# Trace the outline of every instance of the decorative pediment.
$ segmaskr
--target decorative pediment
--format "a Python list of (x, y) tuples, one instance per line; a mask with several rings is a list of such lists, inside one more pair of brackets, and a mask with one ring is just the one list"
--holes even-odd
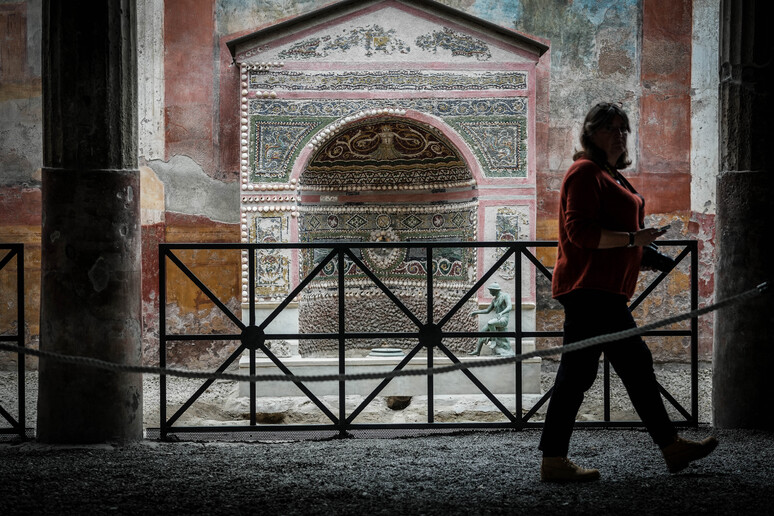
[(535, 62), (547, 47), (541, 43), (516, 32), (474, 17), (436, 2), (416, 2), (396, 0), (347, 0), (229, 42), (228, 46), (238, 63), (249, 63), (259, 55), (261, 61), (306, 62), (317, 61), (355, 63), (395, 62), (436, 63), (450, 65), (472, 63)]

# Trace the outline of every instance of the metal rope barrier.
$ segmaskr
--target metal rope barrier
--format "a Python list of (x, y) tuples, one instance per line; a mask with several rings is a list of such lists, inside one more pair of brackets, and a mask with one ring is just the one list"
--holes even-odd
[(0, 351), (31, 355), (60, 362), (93, 367), (121, 372), (152, 374), (198, 379), (217, 380), (229, 380), (241, 382), (266, 382), (271, 381), (304, 382), (378, 380), (406, 376), (437, 375), (467, 369), (495, 366), (520, 362), (530, 358), (561, 354), (601, 344), (644, 334), (657, 328), (697, 317), (724, 307), (757, 297), (767, 291), (769, 286), (767, 281), (756, 287), (705, 307), (630, 329), (594, 337), (559, 347), (533, 351), (513, 356), (481, 360), (469, 363), (461, 362), (446, 366), (407, 370), (403, 369), (383, 372), (348, 374), (310, 375), (275, 374), (271, 375), (245, 375), (229, 373), (200, 372), (161, 367), (124, 365), (89, 357), (68, 355), (5, 344), (0, 341)]

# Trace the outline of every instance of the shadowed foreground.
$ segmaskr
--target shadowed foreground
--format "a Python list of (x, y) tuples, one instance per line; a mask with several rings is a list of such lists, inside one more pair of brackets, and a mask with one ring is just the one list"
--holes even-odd
[[(32, 443), (0, 444), (0, 514), (444, 514), (774, 514), (774, 433), (750, 431), (714, 431), (721, 443), (715, 453), (678, 474), (670, 475), (648, 435), (640, 430), (576, 430), (571, 458), (582, 465), (601, 469), (601, 481), (583, 485), (546, 485), (538, 482), (539, 453), (536, 449), (540, 431), (481, 433), (395, 439), (338, 439), (325, 441), (191, 442), (161, 442), (148, 440), (123, 447), (101, 446), (64, 447)], [(684, 430), (685, 437), (700, 438), (712, 429)]]

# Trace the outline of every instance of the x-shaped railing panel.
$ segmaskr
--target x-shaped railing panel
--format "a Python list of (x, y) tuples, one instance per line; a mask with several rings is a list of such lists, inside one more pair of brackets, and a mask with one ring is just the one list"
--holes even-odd
[[(393, 371), (403, 370), (423, 349), (427, 349), (427, 368), (433, 368), (433, 350), (437, 349), (455, 365), (461, 362), (443, 342), (443, 338), (476, 337), (506, 337), (515, 339), (517, 353), (521, 352), (521, 341), (525, 338), (561, 336), (561, 331), (522, 331), (521, 317), (517, 315), (515, 331), (489, 332), (444, 331), (444, 327), (509, 259), (514, 259), (514, 289), (518, 300), (522, 298), (522, 256), (541, 274), (551, 281), (551, 273), (529, 249), (556, 246), (555, 242), (440, 242), (426, 243), (391, 242), (384, 243), (206, 244), (160, 244), (160, 365), (166, 365), (166, 342), (174, 340), (238, 340), (242, 342), (217, 371), (223, 372), (248, 349), (250, 353), (250, 375), (255, 375), (255, 351), (261, 350), (284, 375), (291, 376), (291, 372), (266, 344), (268, 339), (326, 339), (339, 341), (339, 374), (346, 374), (344, 348), (346, 340), (357, 338), (416, 338), (418, 342), (395, 367)], [(166, 258), (179, 268), (240, 330), (240, 334), (206, 335), (166, 335)], [(230, 249), (247, 250), (249, 275), (248, 280), (249, 320), (246, 324), (230, 310), (174, 253), (174, 249)], [(320, 249), (329, 251), (264, 320), (257, 324), (255, 317), (255, 251), (263, 249)], [(337, 333), (265, 333), (270, 324), (334, 259), (337, 264), (337, 287), (339, 302), (339, 324)], [(421, 248), (426, 250), (427, 275), (426, 280), (427, 312), (424, 320), (412, 312), (388, 286), (352, 250), (368, 248)], [(442, 247), (499, 248), (505, 250), (445, 315), (434, 321), (434, 303), (433, 250)], [(345, 259), (356, 266), (408, 319), (417, 331), (389, 332), (346, 332), (344, 295), (346, 287)], [(345, 411), (344, 400), (346, 392), (345, 380), (339, 380), (339, 412), (338, 416), (301, 381), (292, 381), (325, 415), (340, 433), (356, 426), (355, 419), (392, 380), (386, 377), (377, 385), (348, 416)], [(471, 370), (462, 367), (463, 374), (507, 417), (506, 427), (519, 428), (524, 427), (551, 395), (551, 390), (522, 418), (521, 383), (521, 364), (515, 366), (516, 394), (515, 415), (497, 398)], [(696, 424), (698, 408), (697, 395), (697, 326), (694, 318), (690, 330), (670, 330), (651, 332), (645, 335), (687, 335), (691, 337), (692, 391), (692, 411), (687, 411), (662, 387), (662, 394), (685, 417), (688, 424)], [(180, 408), (170, 419), (166, 420), (166, 388), (162, 377), (161, 400), (161, 437), (170, 431), (194, 431), (189, 428), (172, 427), (215, 380), (208, 380)], [(691, 309), (697, 305), (697, 247), (695, 241), (663, 241), (662, 246), (685, 246), (675, 261), (679, 262), (691, 255)], [(250, 382), (250, 427), (224, 427), (232, 431), (256, 429), (256, 384)], [(658, 275), (631, 304), (632, 311), (668, 276), (666, 272)], [(605, 421), (601, 424), (611, 424), (609, 417), (609, 368), (605, 360)], [(433, 425), (433, 375), (428, 375), (428, 425)], [(310, 425), (281, 425), (307, 429)]]

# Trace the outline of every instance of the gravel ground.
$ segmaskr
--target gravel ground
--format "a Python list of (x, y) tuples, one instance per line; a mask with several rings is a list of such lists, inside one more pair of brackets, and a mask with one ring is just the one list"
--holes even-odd
[[(112, 514), (256, 514), (309, 515), (412, 514), (440, 515), (463, 514), (738, 514), (759, 515), (774, 514), (774, 434), (750, 431), (714, 431), (722, 444), (713, 454), (678, 474), (670, 475), (646, 432), (631, 430), (582, 430), (575, 431), (572, 457), (581, 464), (601, 468), (601, 481), (582, 485), (542, 484), (538, 478), (537, 431), (482, 433), (397, 439), (350, 439), (237, 443), (144, 441), (119, 448), (107, 445), (71, 447), (34, 444), (0, 444), (0, 515), (55, 514), (59, 515)], [(708, 428), (683, 432), (685, 436), (697, 438), (709, 432)]]
[[(570, 456), (582, 465), (601, 469), (601, 481), (584, 485), (555, 485), (539, 483), (539, 430), (474, 432), (386, 439), (362, 438), (318, 440), (302, 440), (298, 437), (230, 442), (207, 441), (165, 442), (149, 439), (128, 445), (54, 446), (33, 442), (0, 442), (0, 515), (31, 514), (366, 514), (622, 514), (774, 514), (774, 433), (745, 430), (719, 430), (708, 427), (711, 370), (705, 364), (700, 370), (700, 428), (681, 431), (684, 436), (698, 439), (710, 433), (719, 437), (720, 447), (710, 456), (678, 474), (670, 475), (646, 432), (630, 429), (576, 429)], [(233, 384), (222, 383), (209, 390), (184, 422), (188, 424), (232, 424), (244, 408)], [(674, 363), (656, 367), (661, 382), (679, 401), (687, 400), (687, 367)], [(441, 407), (441, 415), (451, 421), (488, 417), (476, 399)], [(418, 400), (402, 411), (393, 411), (378, 403), (368, 416), (374, 420), (411, 420), (412, 414), (422, 416), (422, 402)], [(158, 424), (157, 380), (145, 378), (145, 421), (148, 428)], [(302, 403), (289, 402), (281, 407), (267, 400), (258, 409), (283, 411), (292, 423), (308, 418)], [(584, 419), (600, 419), (601, 380), (597, 382), (579, 416)], [(613, 380), (612, 418), (632, 419), (627, 398)], [(0, 375), (0, 402), (6, 407), (16, 388), (5, 373)], [(178, 404), (195, 385), (180, 381), (170, 392), (170, 407)], [(28, 421), (34, 421), (35, 374), (28, 375)], [(543, 366), (543, 387), (551, 386), (555, 367), (549, 362)]]

